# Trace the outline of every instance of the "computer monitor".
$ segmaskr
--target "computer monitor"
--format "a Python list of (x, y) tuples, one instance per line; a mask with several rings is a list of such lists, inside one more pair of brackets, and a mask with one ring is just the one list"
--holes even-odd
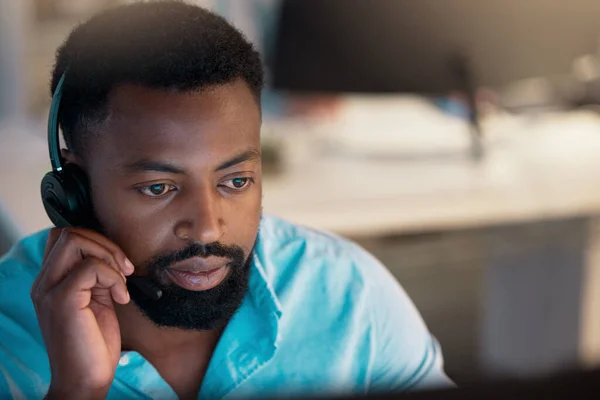
[[(327, 397), (339, 400), (391, 400), (396, 399), (405, 400), (520, 400), (542, 399), (547, 400), (569, 400), (574, 399), (583, 400), (600, 398), (600, 370), (587, 370), (569, 371), (542, 377), (518, 380), (489, 381), (467, 387), (449, 388), (435, 388), (415, 390), (408, 392), (371, 394), (366, 396), (349, 396)], [(313, 400), (319, 399), (319, 397), (313, 397)]]
[(342, 0), (284, 0), (281, 10), (275, 56), (272, 67), (274, 88), (305, 92), (409, 92), (438, 94), (456, 90), (472, 90), (474, 86), (497, 87), (519, 79), (569, 73), (574, 60), (583, 55), (598, 52), (600, 33), (600, 0)]

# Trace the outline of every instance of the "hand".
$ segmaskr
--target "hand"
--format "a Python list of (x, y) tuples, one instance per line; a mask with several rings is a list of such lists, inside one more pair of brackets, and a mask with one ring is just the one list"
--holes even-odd
[(31, 289), (31, 295), (44, 341), (46, 345), (51, 369), (51, 383), (48, 397), (85, 399), (105, 398), (113, 381), (121, 350), (121, 337), (113, 301), (122, 304), (128, 303), (130, 299), (124, 276), (133, 273), (134, 268), (120, 248), (106, 237), (91, 230), (77, 228), (51, 229), (48, 238), (42, 268)]

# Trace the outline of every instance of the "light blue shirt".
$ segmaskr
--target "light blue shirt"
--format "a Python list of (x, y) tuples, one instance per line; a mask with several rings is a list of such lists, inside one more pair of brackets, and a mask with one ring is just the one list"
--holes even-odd
[[(274, 395), (324, 395), (402, 390), (451, 384), (442, 369), (442, 358), (437, 343), (430, 334), (413, 304), (389, 272), (372, 256), (355, 244), (339, 237), (295, 225), (273, 217), (264, 217), (261, 224), (251, 271), (248, 291), (241, 306), (226, 328), (211, 358), (198, 398), (212, 399)], [(47, 231), (43, 231), (26, 238), (13, 247), (0, 261), (0, 398), (43, 398), (50, 382), (49, 362), (29, 293), (32, 284), (41, 266)], [(108, 399), (177, 399), (176, 394), (142, 355), (134, 351), (122, 353)]]

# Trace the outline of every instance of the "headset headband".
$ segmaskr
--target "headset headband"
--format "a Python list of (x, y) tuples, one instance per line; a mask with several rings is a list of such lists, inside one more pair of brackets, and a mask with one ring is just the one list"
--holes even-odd
[(53, 171), (58, 172), (62, 172), (62, 166), (60, 152), (60, 144), (58, 120), (59, 107), (62, 95), (62, 88), (66, 73), (66, 70), (62, 75), (56, 87), (53, 95), (49, 113), (48, 126), (48, 139), (49, 153), (51, 164)]

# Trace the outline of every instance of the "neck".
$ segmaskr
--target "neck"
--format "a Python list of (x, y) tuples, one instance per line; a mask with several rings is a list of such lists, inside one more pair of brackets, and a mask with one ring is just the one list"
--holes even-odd
[(148, 358), (161, 358), (191, 351), (212, 353), (221, 335), (221, 331), (210, 330), (202, 331), (187, 330), (178, 328), (158, 327), (142, 314), (133, 301), (126, 305), (115, 305), (121, 333), (122, 351), (130, 350), (138, 352)]

